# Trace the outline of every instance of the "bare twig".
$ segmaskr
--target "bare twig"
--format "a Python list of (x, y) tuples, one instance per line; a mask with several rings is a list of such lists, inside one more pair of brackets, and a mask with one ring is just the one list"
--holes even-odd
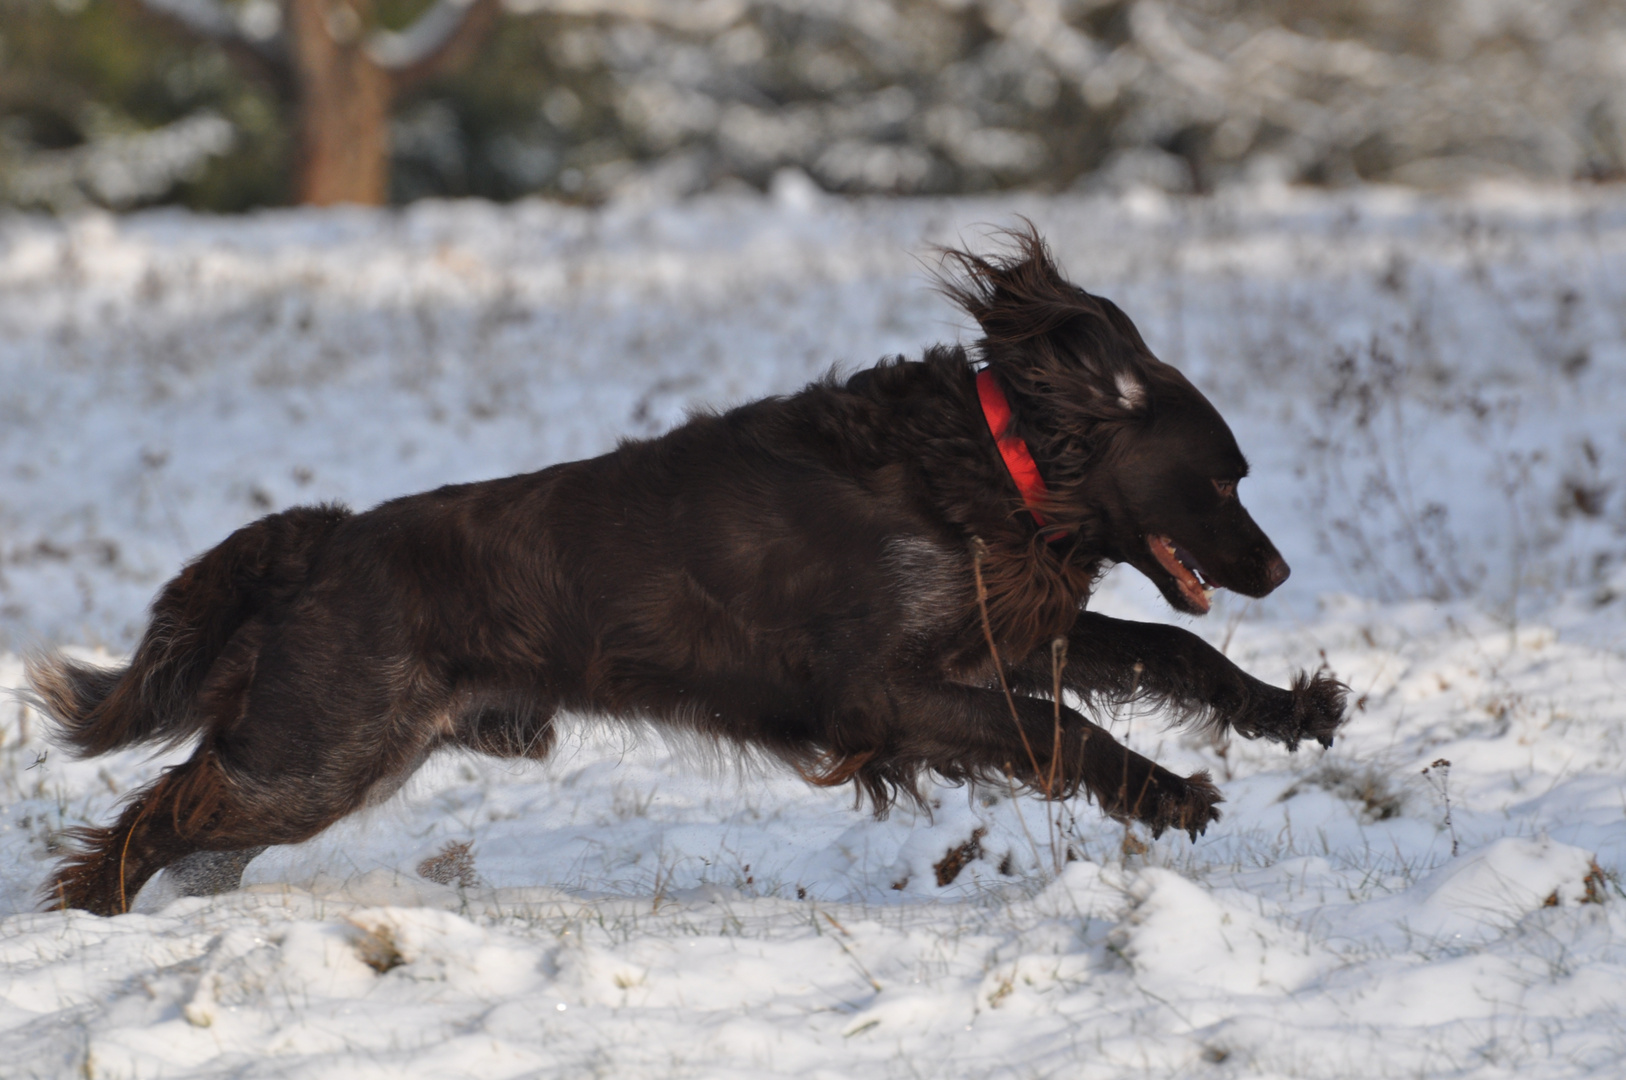
[(1441, 758), (1435, 760), (1422, 770), (1422, 774), (1441, 796), (1444, 804), (1444, 823), (1451, 836), (1452, 844), (1451, 855), (1456, 858), (1459, 853), (1459, 840), (1454, 828), (1449, 790), (1449, 771), (1452, 763), (1447, 759)]
[(1047, 800), (1053, 797), (1044, 774), (1040, 768), (1014, 700), (992, 632), (987, 606), (987, 592), (981, 568), (982, 562), (987, 552), (987, 547), (980, 537), (972, 537), (973, 566), (978, 606), (985, 639), (993, 661), (997, 678), (1024, 748), (1029, 758), (1035, 780)]
[(1009, 763), (1006, 764), (1006, 774), (1012, 809), (1016, 816), (1020, 827), (1029, 844), (1033, 854), (1035, 867), (1040, 868), (1043, 864), (1043, 859), (1039, 849), (1022, 813), (1019, 795)]
[(1254, 600), (1250, 598), (1236, 614), (1229, 619), (1224, 637), (1219, 649), (1222, 655), (1228, 655), (1228, 650), (1236, 631), (1251, 609)]
[(130, 909), (127, 895), (126, 884), (127, 879), (126, 866), (128, 851), (135, 831), (152, 806), (154, 799), (150, 797), (143, 801), (137, 814), (126, 833), (120, 852), (119, 865), (119, 888), (120, 908), (118, 913), (128, 913)]
[[(832, 939), (852, 961), (862, 976), (875, 992), (881, 993), (882, 987), (854, 952), (847, 944), (838, 937)], [(843, 937), (852, 937), (845, 927), (826, 911), (820, 913)]]
[[(1130, 704), (1124, 735), (1125, 746), (1122, 775), (1119, 792), (1119, 797), (1127, 803), (1128, 799), (1128, 788), (1129, 756), (1127, 745), (1129, 730), (1133, 717), (1133, 702), (1138, 694), (1139, 684), (1144, 673), (1144, 663), (1137, 658), (1133, 668), (1134, 681), (1127, 699)], [(1145, 845), (1133, 836), (1132, 827), (1132, 814), (1139, 806), (1140, 799), (1144, 797), (1145, 784), (1137, 797), (1134, 806), (1124, 817), (1124, 835), (1121, 847), (1121, 856), (1126, 862), (1128, 855), (1141, 853), (1146, 850)]]
[[(1057, 774), (1062, 752), (1061, 704), (1062, 690), (1062, 670), (1066, 662), (1067, 638), (1058, 635), (1051, 641), (1051, 652), (1053, 687), (1053, 742), (1049, 776), (1045, 790), (1052, 793), (1057, 790)], [(1060, 810), (1056, 813), (1053, 833), (1050, 809), (1046, 806), (1047, 831), (1050, 835), (1051, 853), (1055, 872), (1059, 874), (1062, 868), (1063, 860), (1060, 845), (1062, 830)]]

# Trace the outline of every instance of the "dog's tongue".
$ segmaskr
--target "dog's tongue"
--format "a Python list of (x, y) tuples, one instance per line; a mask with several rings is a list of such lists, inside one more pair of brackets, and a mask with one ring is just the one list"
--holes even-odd
[(1200, 566), (1192, 556), (1166, 536), (1155, 535), (1148, 538), (1148, 547), (1161, 566), (1174, 577), (1182, 593), (1200, 613), (1208, 613), (1211, 604), (1209, 595), (1211, 591)]
[(1193, 574), (1200, 586), (1206, 590), (1210, 590), (1214, 587), (1208, 581), (1205, 570), (1189, 552), (1178, 544), (1173, 544), (1173, 551), (1178, 561)]

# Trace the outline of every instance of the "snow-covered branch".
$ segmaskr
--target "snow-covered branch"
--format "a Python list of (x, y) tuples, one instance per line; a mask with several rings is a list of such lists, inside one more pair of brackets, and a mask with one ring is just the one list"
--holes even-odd
[(140, 16), (159, 21), (184, 36), (217, 44), (247, 69), (282, 92), (288, 91), (286, 42), (282, 33), (282, 8), (280, 0), (249, 0), (234, 10), (215, 0), (117, 0), (122, 6)]
[(24, 155), (0, 167), (0, 191), (19, 204), (72, 211), (91, 204), (120, 208), (132, 206), (162, 196), (178, 182), (197, 176), (210, 158), (229, 152), (236, 136), (230, 122), (205, 110), (155, 130), (104, 136), (76, 148)]
[(196, 36), (218, 41), (230, 40), (239, 36), (239, 30), (236, 21), (228, 10), (214, 0), (142, 0), (143, 5), (154, 13), (180, 25)]
[(516, 14), (546, 14), (582, 17), (603, 17), (658, 26), (690, 33), (714, 33), (722, 31), (746, 15), (753, 6), (746, 0), (505, 0), (505, 8)]
[(267, 61), (280, 61), (281, 7), (273, 0), (251, 0), (234, 10), (214, 0), (132, 0), (137, 7), (194, 37), (226, 45), (241, 46), (254, 52)]
[(501, 0), (439, 0), (403, 31), (378, 31), (369, 38), (367, 49), (372, 60), (390, 73), (397, 87), (405, 87), (431, 76), (462, 59), (488, 33), (501, 11)]

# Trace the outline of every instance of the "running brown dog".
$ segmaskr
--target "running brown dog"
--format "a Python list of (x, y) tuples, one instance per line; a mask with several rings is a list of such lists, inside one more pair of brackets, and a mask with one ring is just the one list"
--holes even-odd
[(290, 509), (245, 526), (184, 569), (155, 600), (151, 623), (127, 668), (99, 670), (59, 656), (36, 658), (29, 672), (35, 698), (74, 751), (92, 756), (135, 743), (198, 743), (191, 757), (133, 795), (112, 827), (81, 829), (43, 894), (50, 905), (118, 914), (152, 875), (167, 866), (183, 893), (235, 888), (245, 863), (269, 845), (297, 843), (394, 790), (437, 749), (454, 746), (505, 757), (546, 758), (561, 709), (649, 723), (764, 750), (819, 784), (852, 783), (880, 814), (901, 796), (918, 800), (923, 773), (955, 781), (1013, 780), (1056, 799), (1086, 792), (1111, 816), (1197, 835), (1219, 816), (1220, 795), (1205, 772), (1183, 778), (1128, 750), (1076, 709), (1051, 702), (1053, 674), (1087, 707), (1138, 700), (1249, 737), (1329, 743), (1344, 714), (1345, 687), (1326, 674), (1300, 675), (1289, 690), (1258, 682), (1185, 629), (1106, 618), (1084, 610), (1098, 576), (1114, 562), (1136, 566), (1179, 611), (1205, 614), (1214, 586), (1263, 597), (1288, 577), (1288, 566), (1237, 499), (1248, 466), (1222, 416), (1178, 371), (1154, 358), (1126, 314), (1063, 279), (1038, 236), (1025, 232), (1002, 257), (949, 253), (961, 276), (944, 287), (983, 329), (972, 350), (945, 346), (687, 423), (594, 459), (398, 499), (357, 515), (335, 505)]

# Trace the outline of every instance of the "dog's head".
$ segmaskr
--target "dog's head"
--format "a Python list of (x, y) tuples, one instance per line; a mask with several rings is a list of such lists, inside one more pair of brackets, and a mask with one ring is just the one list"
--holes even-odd
[(1075, 530), (1085, 557), (1128, 563), (1150, 578), (1172, 606), (1195, 615), (1208, 612), (1210, 590), (1221, 586), (1254, 598), (1270, 593), (1288, 577), (1289, 567), (1239, 501), (1237, 489), (1249, 466), (1217, 409), (1178, 371), (1153, 356), (1130, 319), (1111, 302), (1087, 293), (1063, 279), (1040, 238), (1030, 232), (1012, 235), (1016, 251), (1008, 257), (989, 259), (949, 251), (966, 276), (944, 287), (983, 327), (974, 352), (996, 374), (1012, 405), (1014, 429), (1030, 447), (1049, 490), (1045, 518)]

